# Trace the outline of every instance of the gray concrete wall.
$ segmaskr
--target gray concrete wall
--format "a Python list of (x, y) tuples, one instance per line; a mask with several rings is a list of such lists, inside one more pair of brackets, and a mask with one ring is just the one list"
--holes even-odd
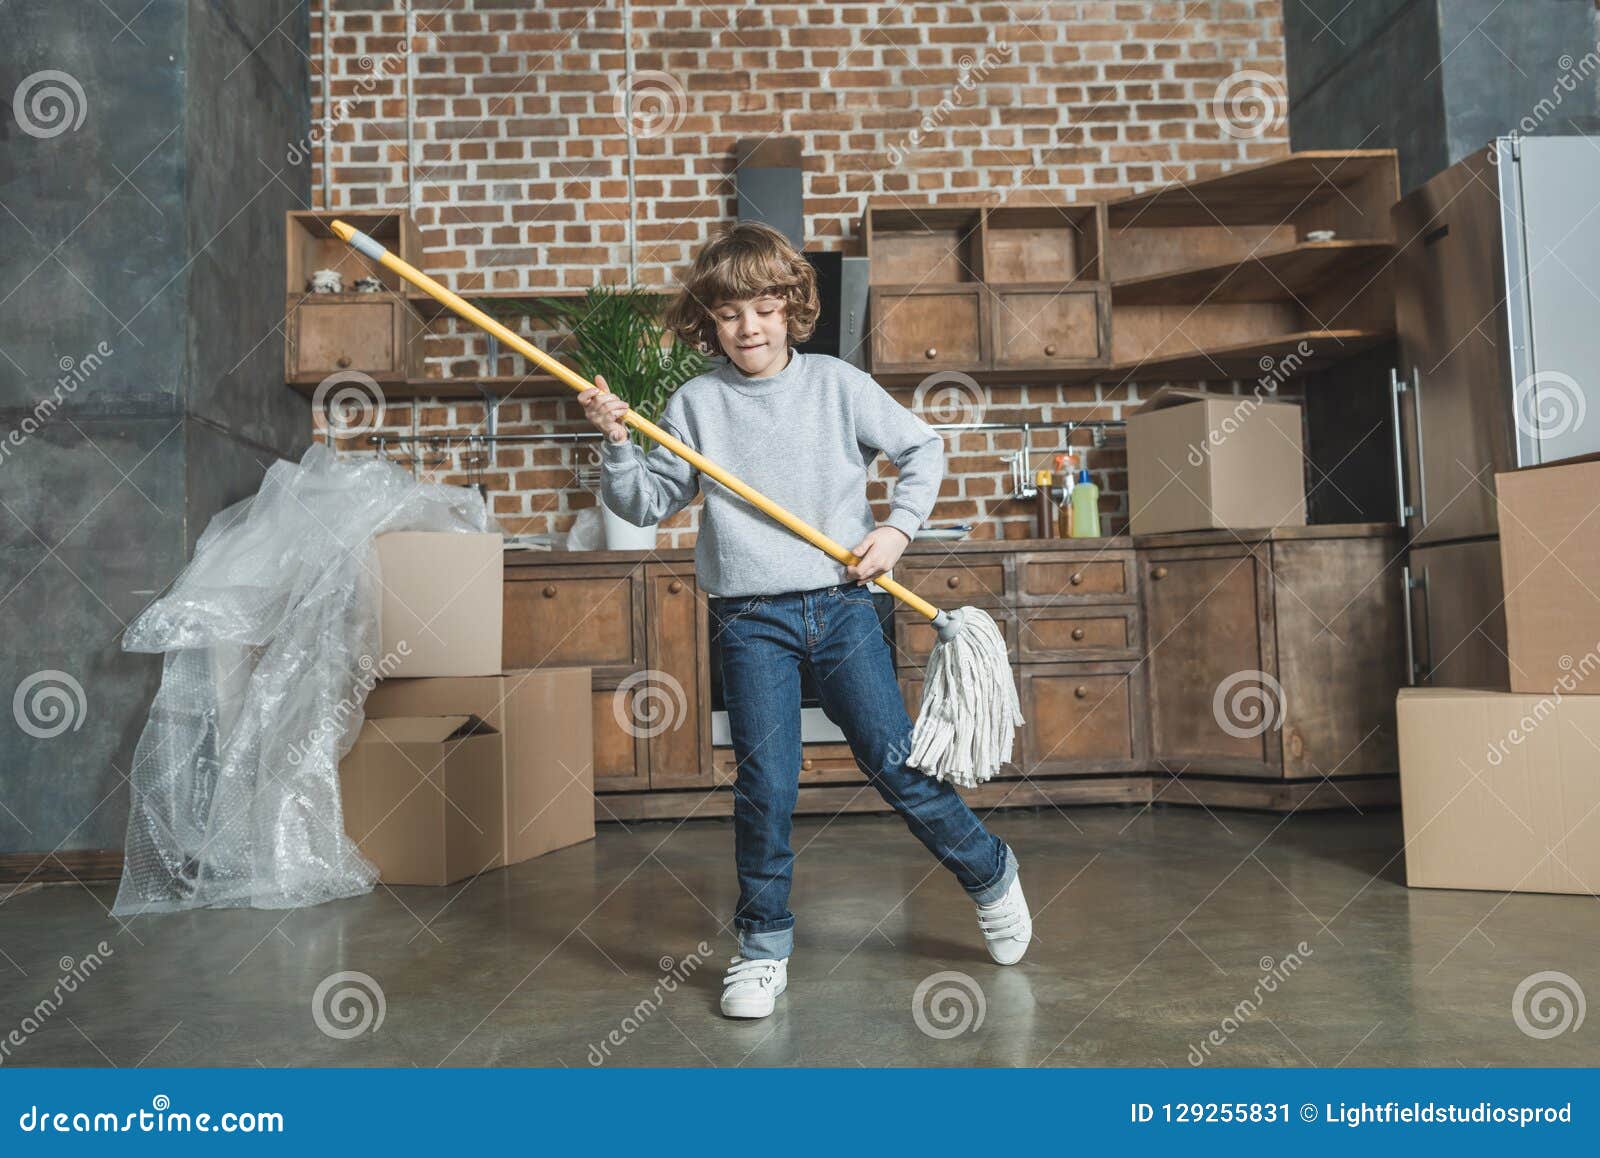
[[(10, 65), (0, 125), (0, 575), (6, 646), (0, 652), (0, 853), (121, 847), (131, 756), (159, 679), (160, 657), (128, 655), (119, 648), (122, 630), (183, 565), (190, 545), (214, 510), (251, 492), (274, 454), (298, 455), (308, 441), (308, 408), (282, 381), (283, 213), (306, 204), (310, 175), (283, 168), (284, 142), (303, 137), (308, 113), (305, 12), (295, 0), (260, 0), (246, 6), (204, 0), (111, 10), (102, 5), (11, 0), (0, 8), (0, 39)], [(24, 87), (47, 95), (20, 121), (12, 97)]]
[(1600, 56), (1596, 47), (1600, 18), (1589, 0), (1298, 0), (1284, 6), (1291, 144), (1294, 149), (1393, 147), (1399, 150), (1403, 192), (1411, 190), (1495, 136), (1519, 128), (1529, 135), (1600, 130)]

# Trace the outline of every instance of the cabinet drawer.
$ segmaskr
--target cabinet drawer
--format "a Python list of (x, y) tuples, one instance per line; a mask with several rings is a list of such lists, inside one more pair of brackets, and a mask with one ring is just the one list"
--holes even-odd
[[(895, 617), (895, 657), (897, 665), (921, 667), (925, 663), (937, 639), (937, 633), (929, 619), (917, 612), (901, 611)], [(1019, 626), (1014, 615), (1003, 609), (996, 608), (991, 612), (1007, 644), (1008, 655), (1014, 664), (1018, 657)]]
[(1106, 304), (1100, 291), (1092, 289), (1069, 289), (1062, 285), (993, 287), (994, 300), (992, 305), (994, 362), (997, 367), (1018, 368), (1093, 365), (1105, 360), (1104, 324)]
[(1005, 564), (999, 556), (960, 562), (953, 561), (918, 567), (905, 566), (902, 559), (902, 573), (896, 576), (910, 590), (941, 607), (966, 605), (999, 606), (1010, 595)]
[(1021, 711), (1028, 724), (1017, 732), (1029, 775), (1127, 770), (1139, 767), (1144, 749), (1141, 686), (1137, 671), (1129, 664), (1028, 664), (1021, 669)]
[(1018, 659), (1022, 662), (1048, 662), (1083, 659), (1137, 657), (1139, 644), (1138, 609), (1133, 604), (1093, 610), (1054, 607), (1025, 610), (1019, 613), (1016, 627)]
[[(800, 784), (860, 784), (864, 779), (848, 744), (838, 743), (803, 744), (801, 766), (798, 777)], [(713, 759), (717, 786), (730, 786), (735, 782), (737, 773), (735, 754), (731, 747), (716, 747)]]
[(1131, 552), (1074, 555), (1051, 552), (1018, 554), (1017, 559), (1018, 604), (1041, 604), (1091, 602), (1127, 602), (1133, 598), (1133, 558)]
[(340, 371), (365, 374), (380, 382), (406, 379), (404, 303), (389, 295), (376, 294), (363, 301), (320, 301), (314, 296), (290, 300), (287, 374), (292, 382), (313, 382)]
[(505, 586), (505, 663), (508, 669), (553, 666), (586, 666), (599, 669), (613, 669), (613, 674), (644, 667), (642, 568), (622, 568), (605, 575), (590, 567), (580, 575), (553, 575), (520, 567), (514, 579), (510, 568)]
[(984, 325), (985, 312), (981, 287), (975, 284), (916, 288), (873, 288), (870, 297), (870, 318), (874, 372), (923, 372), (941, 369), (967, 369), (987, 363), (988, 340)]

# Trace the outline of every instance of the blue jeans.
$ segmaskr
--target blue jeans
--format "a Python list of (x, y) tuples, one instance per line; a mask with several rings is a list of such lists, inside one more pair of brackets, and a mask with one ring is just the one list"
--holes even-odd
[(802, 755), (800, 667), (808, 664), (826, 716), (845, 734), (857, 764), (870, 783), (978, 904), (989, 903), (1003, 896), (1018, 872), (1010, 847), (990, 832), (953, 787), (905, 764), (914, 728), (900, 691), (872, 591), (853, 582), (816, 589), (775, 595), (708, 599), (713, 630), (720, 643), (721, 676), (737, 768), (734, 809), (735, 852), (740, 894), (734, 922), (746, 958), (783, 958), (792, 952), (795, 918), (788, 908), (794, 860), (790, 839)]

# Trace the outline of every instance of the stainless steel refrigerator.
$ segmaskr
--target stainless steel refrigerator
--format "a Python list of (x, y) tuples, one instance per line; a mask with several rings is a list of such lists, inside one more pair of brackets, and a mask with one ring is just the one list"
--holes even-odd
[(1600, 451), (1600, 137), (1500, 138), (1421, 186), (1394, 206), (1396, 317), (1401, 365), (1390, 375), (1400, 519), (1410, 532), (1405, 570), (1411, 682), (1439, 686), (1506, 687), (1507, 668), (1494, 473)]

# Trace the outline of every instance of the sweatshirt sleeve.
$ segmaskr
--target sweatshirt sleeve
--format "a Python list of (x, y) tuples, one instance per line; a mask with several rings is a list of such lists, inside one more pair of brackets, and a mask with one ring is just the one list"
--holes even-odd
[(945, 472), (945, 450), (942, 436), (896, 399), (869, 375), (861, 374), (857, 384), (855, 421), (857, 437), (869, 464), (879, 450), (895, 463), (899, 471), (889, 512), (883, 523), (902, 531), (910, 539), (932, 512)]
[[(700, 491), (701, 471), (662, 446), (654, 446), (647, 452), (630, 439), (615, 444), (606, 437), (601, 444), (602, 494), (605, 505), (632, 525), (645, 526), (663, 521), (690, 504)], [(684, 435), (683, 395), (681, 390), (670, 397), (658, 424), (674, 437), (692, 447), (694, 442)]]

